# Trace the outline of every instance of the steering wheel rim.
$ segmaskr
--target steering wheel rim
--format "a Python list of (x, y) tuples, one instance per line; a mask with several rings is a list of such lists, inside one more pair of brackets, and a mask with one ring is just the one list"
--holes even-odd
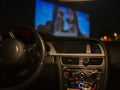
[[(42, 70), (43, 62), (46, 54), (45, 53), (45, 47), (44, 42), (42, 38), (39, 34), (40, 33), (36, 33), (38, 32), (33, 29), (29, 27), (22, 26), (18, 25), (13, 25), (15, 26), (10, 26), (10, 28), (9, 29), (19, 28), (24, 29), (30, 30), (35, 36), (37, 40), (36, 39), (37, 43), (39, 43), (41, 46), (41, 53), (40, 54), (41, 58), (39, 58), (38, 62), (39, 60), (39, 62), (37, 67), (33, 74), (26, 80), (23, 82), (15, 86), (4, 88), (5, 87), (0, 87), (0, 90), (20, 90), (18, 89), (22, 90), (20, 89), (24, 88), (29, 85), (34, 81), (37, 79), (40, 74)], [(9, 27), (9, 26), (2, 26), (2, 28)]]

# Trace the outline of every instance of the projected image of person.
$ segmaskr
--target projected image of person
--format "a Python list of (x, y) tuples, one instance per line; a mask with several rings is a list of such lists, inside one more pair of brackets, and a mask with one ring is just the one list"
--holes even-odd
[(58, 14), (55, 24), (55, 31), (62, 32), (64, 32), (64, 12), (65, 14), (64, 10), (60, 10), (59, 9)]
[(72, 9), (68, 9), (68, 15), (69, 15), (67, 19), (66, 20), (68, 24), (68, 31), (71, 33), (75, 33), (77, 35), (78, 34), (76, 22), (75, 23), (74, 11)]
[(56, 35), (75, 36), (81, 35), (80, 30), (78, 26), (78, 15), (77, 17), (76, 11), (73, 10), (68, 8), (61, 7), (55, 6), (54, 9), (53, 19), (54, 27), (54, 34)]

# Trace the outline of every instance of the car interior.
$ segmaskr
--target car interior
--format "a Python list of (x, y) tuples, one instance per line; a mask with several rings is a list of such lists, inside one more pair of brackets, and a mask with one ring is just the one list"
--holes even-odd
[(120, 41), (120, 34), (119, 19), (120, 21), (119, 12), (119, 5), (117, 0), (56, 0), (1, 0), (0, 3), (0, 90), (119, 90), (120, 70)]

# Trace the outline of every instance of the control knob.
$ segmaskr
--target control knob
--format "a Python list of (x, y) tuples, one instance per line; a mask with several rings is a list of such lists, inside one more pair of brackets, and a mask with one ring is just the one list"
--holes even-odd
[(86, 78), (86, 73), (84, 72), (80, 72), (79, 75), (80, 79), (83, 80)]
[(89, 62), (89, 58), (83, 58), (83, 65), (87, 66)]

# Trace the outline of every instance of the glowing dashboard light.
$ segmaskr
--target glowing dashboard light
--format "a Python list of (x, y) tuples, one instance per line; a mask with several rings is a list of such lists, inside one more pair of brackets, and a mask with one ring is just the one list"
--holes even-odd
[(78, 88), (82, 89), (82, 82), (79, 82), (78, 84)]

